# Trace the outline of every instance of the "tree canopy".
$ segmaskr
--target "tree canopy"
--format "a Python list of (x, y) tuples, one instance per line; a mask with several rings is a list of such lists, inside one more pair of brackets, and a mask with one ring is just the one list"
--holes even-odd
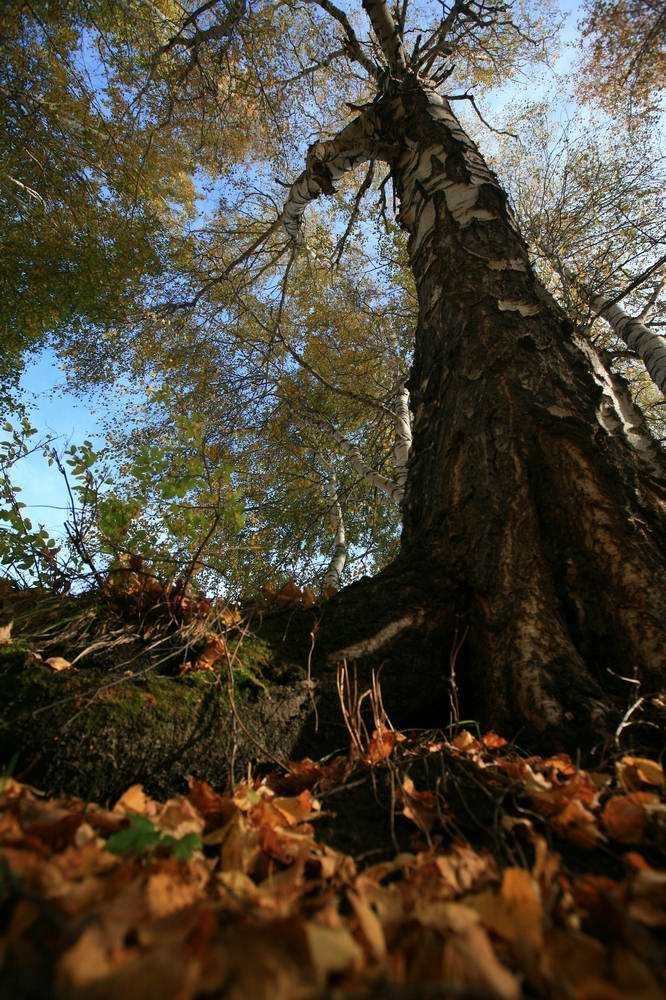
[[(340, 523), (345, 525), (348, 578), (384, 565), (397, 550), (401, 469), (396, 443), (398, 402), (409, 375), (418, 303), (404, 235), (396, 221), (392, 169), (379, 156), (340, 177), (332, 191), (285, 227), (284, 207), (311, 143), (337, 136), (407, 64), (455, 99), (471, 131), (486, 142), (527, 238), (531, 257), (551, 290), (632, 384), (661, 437), (661, 398), (640, 360), (590, 309), (592, 293), (615, 298), (633, 285), (624, 303), (632, 314), (663, 324), (660, 284), (664, 271), (663, 156), (650, 120), (629, 137), (609, 121), (588, 117), (559, 131), (543, 101), (514, 112), (503, 135), (496, 135), (481, 119), (486, 94), (536, 73), (556, 53), (561, 16), (556, 6), (489, 3), (409, 4), (384, 9), (400, 30), (397, 48), (371, 6), (317, 2), (246, 3), (72, 3), (13, 4), (3, 25), (0, 76), (5, 111), (0, 132), (3, 245), (12, 266), (4, 270), (2, 302), (5, 376), (16, 376), (20, 355), (49, 342), (60, 352), (71, 388), (125, 393), (127, 412), (109, 426), (105, 453), (70, 467), (82, 477), (76, 502), (101, 562), (130, 550), (154, 559), (166, 574), (194, 559), (202, 583), (235, 594), (273, 578), (321, 583)], [(627, 79), (625, 88), (644, 102), (659, 89), (660, 37), (646, 7), (587, 8), (589, 94), (606, 108), (622, 103), (604, 73), (599, 46), (616, 30), (627, 69), (651, 85)]]

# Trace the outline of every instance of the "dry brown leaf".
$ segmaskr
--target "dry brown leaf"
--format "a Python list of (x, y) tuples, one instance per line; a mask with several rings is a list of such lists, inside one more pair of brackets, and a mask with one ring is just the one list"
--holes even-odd
[(275, 604), (279, 607), (286, 608), (300, 605), (303, 595), (302, 591), (298, 587), (293, 580), (289, 580), (283, 587), (276, 591), (273, 599)]
[(345, 926), (331, 927), (308, 921), (305, 926), (306, 935), (312, 966), (320, 986), (326, 985), (329, 975), (362, 967), (363, 955), (360, 947)]
[(666, 871), (656, 870), (643, 862), (644, 866), (636, 872), (630, 884), (629, 905), (629, 913), (633, 918), (650, 927), (661, 928), (666, 927)]
[(64, 658), (59, 656), (52, 656), (43, 661), (45, 665), (56, 671), (61, 671), (69, 668), (72, 666), (71, 662)]
[(395, 732), (391, 730), (384, 730), (380, 733), (375, 729), (369, 742), (365, 760), (372, 765), (380, 762), (390, 756), (394, 748), (397, 741), (397, 737)]
[(9, 622), (8, 624), (0, 627), (0, 645), (4, 645), (11, 642), (11, 637), (13, 622)]
[(532, 979), (538, 978), (543, 960), (543, 910), (538, 885), (527, 870), (519, 868), (507, 868), (504, 872), (500, 894), (486, 893), (466, 898), (466, 904), (476, 910), (485, 926), (511, 945), (513, 952), (523, 971)]
[(176, 796), (161, 805), (156, 805), (154, 816), (154, 824), (159, 831), (173, 836), (179, 839), (191, 833), (200, 834), (204, 832), (205, 820), (187, 797), (181, 796)]
[(380, 961), (384, 959), (387, 950), (386, 941), (381, 923), (368, 901), (360, 892), (349, 889), (347, 895), (359, 925), (360, 930), (373, 959)]
[(212, 830), (221, 827), (233, 817), (238, 809), (232, 798), (216, 793), (207, 782), (189, 778), (189, 791), (187, 796), (204, 819), (207, 828)]
[(434, 821), (437, 816), (437, 801), (435, 795), (430, 791), (417, 791), (412, 780), (409, 776), (405, 776), (402, 785), (403, 814), (414, 822), (424, 833), (428, 833), (432, 828)]
[(304, 609), (309, 609), (317, 604), (317, 597), (315, 591), (310, 586), (304, 586), (302, 592), (302, 604)]
[(209, 634), (207, 637), (207, 644), (202, 652), (189, 670), (181, 669), (181, 674), (193, 671), (207, 670), (209, 671), (213, 670), (218, 661), (227, 654), (227, 649), (225, 641), (222, 637)]
[(306, 789), (297, 796), (293, 797), (276, 797), (270, 803), (272, 808), (280, 813), (283, 822), (290, 826), (296, 825), (318, 816), (321, 807), (318, 801), (312, 798), (310, 791)]
[(230, 607), (225, 607), (221, 613), (221, 620), (226, 628), (235, 628), (240, 624), (242, 617), (240, 610)]
[(585, 849), (592, 849), (605, 839), (598, 827), (596, 816), (591, 812), (577, 799), (571, 799), (561, 812), (550, 818), (549, 825), (554, 832)]
[(137, 813), (145, 815), (154, 815), (157, 810), (157, 804), (148, 798), (143, 791), (143, 786), (139, 784), (135, 784), (126, 790), (113, 807), (113, 812), (122, 814), (133, 813)]
[(124, 948), (119, 951), (112, 950), (106, 938), (105, 930), (98, 922), (84, 929), (76, 943), (63, 954), (58, 964), (56, 978), (59, 994), (70, 995), (73, 990), (84, 989), (109, 976), (131, 953), (130, 949)]
[(626, 792), (639, 791), (644, 785), (663, 786), (665, 782), (663, 768), (661, 764), (646, 758), (628, 756), (624, 756), (621, 760), (616, 762), (616, 771), (619, 783)]
[(236, 870), (246, 874), (251, 872), (261, 851), (259, 844), (259, 834), (240, 811), (238, 812), (222, 830), (221, 849), (221, 865), (223, 870)]
[(497, 749), (508, 745), (508, 741), (494, 732), (490, 731), (483, 735), (482, 742), (485, 747), (489, 749)]
[(475, 751), (479, 749), (481, 745), (477, 739), (467, 730), (463, 730), (458, 733), (452, 741), (452, 745), (457, 749), (466, 753)]
[(445, 935), (442, 959), (442, 979), (458, 987), (477, 987), (505, 1000), (516, 1000), (522, 993), (519, 978), (507, 969), (498, 959), (486, 931), (480, 924), (478, 914), (466, 907), (459, 904), (449, 903), (444, 905), (442, 930)]
[(149, 876), (146, 885), (146, 899), (150, 915), (157, 919), (169, 916), (186, 907), (190, 906), (202, 897), (201, 887), (194, 882), (183, 877), (178, 877), (166, 872), (161, 872)]
[(659, 798), (654, 793), (642, 792), (633, 792), (626, 795), (612, 797), (606, 802), (602, 816), (604, 825), (608, 833), (614, 840), (628, 844), (639, 844), (643, 838), (648, 815), (645, 806), (650, 805), (655, 805), (659, 803)]

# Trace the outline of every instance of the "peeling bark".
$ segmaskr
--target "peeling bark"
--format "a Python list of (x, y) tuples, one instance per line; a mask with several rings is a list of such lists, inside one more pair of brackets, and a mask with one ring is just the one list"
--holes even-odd
[(337, 488), (337, 481), (335, 475), (331, 473), (328, 485), (328, 494), (331, 501), (335, 529), (334, 550), (328, 566), (324, 574), (322, 585), (324, 590), (328, 588), (339, 588), (341, 577), (346, 563), (347, 555), (346, 535), (342, 510), (338, 499)]
[(387, 132), (398, 121), (405, 148), (394, 168), (402, 222), (410, 232), (409, 249), (420, 301), (415, 357), (410, 386), (415, 414), (413, 451), (404, 506), (402, 560), (427, 557), (443, 564), (465, 593), (469, 631), (466, 667), (486, 719), (505, 725), (519, 720), (536, 729), (606, 728), (610, 669), (623, 674), (634, 672), (648, 691), (662, 687), (666, 660), (665, 489), (662, 460), (618, 379), (614, 382), (590, 350), (577, 343), (572, 326), (532, 272), (525, 247), (499, 184), (441, 96), (418, 87), (399, 96), (385, 114)]
[[(591, 347), (579, 343), (570, 321), (534, 275), (525, 246), (500, 185), (444, 99), (420, 80), (407, 78), (389, 88), (345, 133), (365, 135), (365, 154), (390, 161), (417, 289), (419, 308), (413, 368), (408, 385), (414, 416), (413, 439), (405, 491), (402, 548), (398, 561), (376, 580), (377, 588), (417, 571), (423, 576), (423, 613), (434, 621), (444, 600), (436, 647), (429, 650), (434, 672), (447, 660), (454, 641), (452, 607), (468, 631), (458, 672), (466, 712), (494, 725), (555, 733), (562, 743), (575, 743), (583, 730), (604, 734), (613, 728), (612, 707), (624, 704), (627, 688), (611, 674), (636, 677), (644, 694), (662, 689), (666, 659), (666, 488), (663, 460), (619, 379), (608, 374)], [(358, 144), (333, 141), (310, 178), (297, 181), (317, 198), (326, 186), (314, 181), (324, 168), (329, 178), (362, 153)]]
[(638, 319), (630, 317), (618, 304), (609, 304), (609, 299), (599, 295), (591, 297), (591, 306), (611, 327), (616, 335), (633, 351), (642, 359), (651, 378), (662, 393), (666, 396), (666, 342), (663, 337), (648, 328)]
[(394, 459), (396, 484), (400, 491), (399, 503), (404, 495), (404, 490), (408, 474), (408, 462), (412, 441), (412, 434), (410, 408), (410, 398), (409, 391), (405, 385), (400, 385), (396, 401)]

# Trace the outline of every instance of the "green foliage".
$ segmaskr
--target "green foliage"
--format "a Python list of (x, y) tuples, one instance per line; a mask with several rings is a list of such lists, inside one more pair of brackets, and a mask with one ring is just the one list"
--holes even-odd
[(147, 817), (140, 814), (132, 814), (128, 817), (129, 825), (125, 828), (111, 835), (108, 839), (106, 845), (106, 850), (115, 854), (134, 854), (141, 857), (157, 849), (167, 849), (173, 858), (180, 860), (189, 860), (194, 852), (201, 849), (202, 843), (200, 836), (195, 833), (189, 833), (180, 838), (176, 838), (171, 835), (163, 834), (156, 829), (152, 821)]
[[(390, 171), (377, 160), (365, 179), (352, 170), (303, 219), (308, 253), (285, 244), (284, 234), (272, 225), (313, 138), (335, 135), (387, 80), (371, 68), (382, 59), (362, 5), (346, 5), (342, 19), (318, 4), (148, 3), (69, 0), (63, 4), (17, 5), (7, 15), (0, 50), (0, 90), (8, 110), (0, 129), (0, 237), (11, 265), (0, 280), (0, 329), (7, 372), (16, 374), (18, 353), (49, 338), (58, 346), (70, 386), (125, 392), (127, 407), (100, 450), (88, 442), (45, 456), (67, 476), (71, 509), (59, 562), (52, 559), (55, 543), (25, 517), (18, 491), (5, 476), (2, 548), (10, 572), (46, 581), (97, 579), (129, 556), (142, 557), (163, 579), (177, 575), (234, 595), (289, 576), (317, 584), (333, 544), (329, 483), (334, 475), (349, 548), (347, 578), (374, 570), (392, 557), (398, 545), (400, 511), (350, 466), (341, 439), (357, 449), (366, 466), (390, 478), (394, 473), (392, 405), (409, 372), (417, 302), (403, 234), (386, 206)], [(658, 186), (643, 183), (599, 203), (597, 191), (615, 191), (621, 170), (617, 144), (596, 150), (578, 138), (566, 164), (538, 173), (549, 127), (532, 114), (519, 153), (499, 151), (533, 249), (555, 292), (561, 292), (552, 259), (572, 257), (607, 275), (612, 252), (618, 272), (639, 264), (648, 242), (658, 240)], [(452, 91), (474, 87), (478, 95), (552, 56), (559, 13), (554, 4), (454, 5), (442, 24), (442, 6), (429, 2), (403, 5), (404, 41), (410, 55), (433, 46), (431, 58), (418, 69)]]

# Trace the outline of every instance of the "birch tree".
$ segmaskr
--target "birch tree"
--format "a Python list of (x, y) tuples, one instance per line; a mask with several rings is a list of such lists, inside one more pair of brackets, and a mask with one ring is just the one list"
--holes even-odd
[[(570, 321), (538, 280), (501, 186), (438, 87), (438, 70), (449, 65), (449, 39), (461, 30), (480, 35), (507, 12), (475, 5), (454, 5), (426, 39), (410, 48), (401, 19), (381, 0), (364, 2), (374, 41), (370, 67), (362, 49), (356, 59), (375, 81), (375, 97), (333, 138), (314, 143), (277, 219), (298, 246), (303, 215), (313, 199), (331, 194), (342, 175), (371, 159), (389, 163), (400, 207), (398, 218), (409, 234), (409, 255), (420, 301), (410, 388), (415, 415), (413, 449), (406, 485), (401, 554), (369, 587), (395, 586), (417, 566), (423, 586), (421, 610), (440, 619), (440, 638), (453, 637), (453, 610), (462, 600), (469, 629), (465, 673), (484, 717), (503, 724), (518, 719), (536, 729), (565, 733), (572, 727), (608, 728), (611, 698), (605, 670), (623, 671), (630, 662), (637, 679), (650, 690), (660, 689), (666, 657), (663, 492), (663, 461), (647, 432), (633, 420), (620, 390), (610, 382), (592, 349), (578, 341)], [(395, 628), (368, 639), (367, 650), (377, 651), (386, 635), (399, 647)]]
[[(402, 504), (400, 552), (379, 575), (342, 590), (327, 612), (335, 659), (382, 662), (399, 704), (412, 670), (437, 685), (453, 655), (465, 713), (501, 728), (523, 727), (561, 745), (606, 738), (625, 709), (627, 675), (646, 699), (661, 689), (666, 658), (666, 595), (663, 458), (628, 396), (535, 273), (526, 243), (501, 184), (454, 110), (472, 104), (466, 88), (503, 78), (547, 49), (549, 25), (507, 3), (477, 2), (389, 7), (384, 0), (341, 7), (329, 0), (259, 6), (238, 23), (236, 72), (247, 81), (262, 111), (263, 148), (247, 155), (243, 177), (226, 172), (229, 188), (218, 192), (219, 211), (199, 227), (181, 233), (180, 272), (162, 292), (162, 312), (177, 330), (180, 317), (216, 317), (261, 328), (263, 348), (282, 352), (289, 374), (305, 369), (324, 391), (377, 408), (395, 389), (395, 377), (381, 391), (349, 371), (335, 388), (319, 345), (333, 328), (296, 339), (289, 298), (302, 261), (313, 267), (351, 232), (364, 196), (377, 184), (381, 194), (391, 184), (417, 300), (412, 363), (406, 386), (414, 419)], [(222, 3), (199, 10), (195, 18), (202, 53), (230, 9)], [(428, 692), (411, 691), (418, 722), (435, 707)], [(280, 36), (256, 34), (254, 20), (276, 15)], [(192, 15), (175, 15), (178, 30), (160, 43), (162, 56)], [(295, 58), (288, 41), (308, 39), (308, 60)], [(333, 202), (331, 229), (314, 203)], [(389, 214), (387, 196), (378, 211)], [(344, 223), (337, 210), (350, 207)]]

